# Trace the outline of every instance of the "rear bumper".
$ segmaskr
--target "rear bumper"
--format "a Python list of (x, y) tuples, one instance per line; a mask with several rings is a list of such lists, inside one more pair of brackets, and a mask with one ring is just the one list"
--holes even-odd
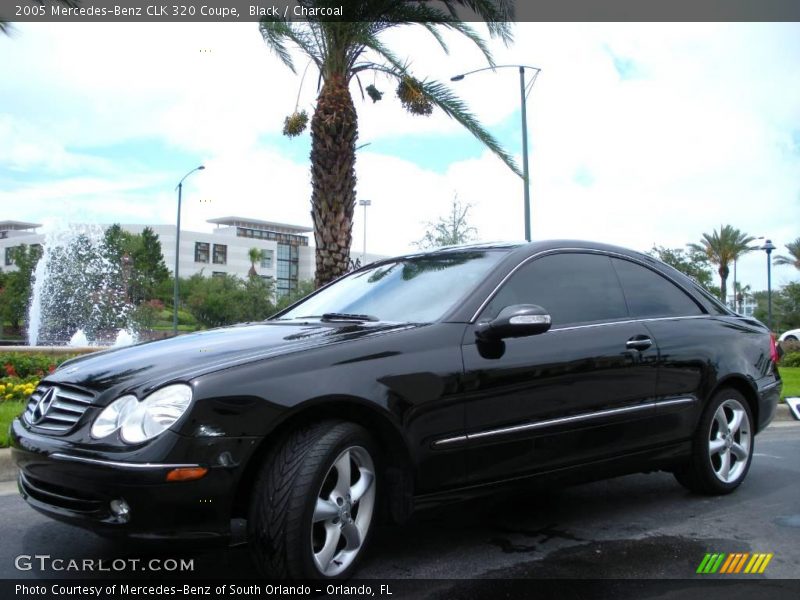
[(770, 424), (774, 417), (776, 412), (776, 408), (782, 391), (782, 380), (770, 378), (769, 380), (759, 383), (757, 391), (758, 399), (758, 405), (757, 432), (761, 432)]
[[(79, 449), (65, 447), (61, 440), (31, 433), (16, 419), (11, 426), (12, 458), (19, 468), (18, 484), (21, 495), (36, 510), (52, 518), (86, 528), (102, 534), (152, 539), (219, 539), (223, 542), (230, 534), (231, 506), (245, 460), (233, 460), (232, 448), (243, 449), (242, 438), (191, 439), (168, 432), (162, 435), (174, 436), (175, 454), (195, 457), (199, 460), (128, 461), (111, 456), (89, 456)], [(167, 482), (166, 476), (173, 468), (186, 466), (201, 466), (209, 468), (205, 476), (193, 481)], [(129, 515), (121, 517), (113, 512), (111, 502), (123, 500), (129, 508)], [(196, 451), (191, 452), (191, 445), (196, 445)]]

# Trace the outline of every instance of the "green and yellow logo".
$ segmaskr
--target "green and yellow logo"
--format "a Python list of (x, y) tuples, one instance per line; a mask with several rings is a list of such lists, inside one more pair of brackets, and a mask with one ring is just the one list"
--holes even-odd
[(773, 553), (732, 553), (728, 554), (724, 553), (707, 553), (698, 567), (696, 573), (701, 574), (737, 574), (741, 573), (748, 574), (762, 574), (773, 557)]

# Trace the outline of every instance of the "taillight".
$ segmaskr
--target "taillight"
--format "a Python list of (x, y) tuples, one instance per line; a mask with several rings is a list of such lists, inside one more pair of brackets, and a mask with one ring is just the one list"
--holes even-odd
[(774, 333), (770, 333), (770, 357), (773, 363), (777, 364), (779, 360), (778, 346), (776, 340)]

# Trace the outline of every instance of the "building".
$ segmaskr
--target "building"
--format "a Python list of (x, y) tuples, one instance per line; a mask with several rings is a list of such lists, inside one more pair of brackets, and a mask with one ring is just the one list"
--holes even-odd
[[(201, 273), (207, 276), (229, 274), (246, 277), (251, 267), (249, 250), (254, 247), (262, 250), (263, 258), (255, 267), (258, 275), (275, 281), (278, 295), (284, 295), (297, 288), (298, 281), (314, 278), (314, 250), (309, 245), (308, 233), (312, 232), (312, 228), (234, 216), (208, 220), (217, 227), (211, 233), (181, 230), (179, 261), (179, 273), (182, 278)], [(131, 233), (139, 233), (148, 226), (158, 235), (161, 242), (164, 261), (170, 272), (174, 272), (176, 225), (123, 224), (122, 228)]]
[(31, 245), (42, 245), (45, 235), (37, 233), (37, 229), (43, 225), (36, 223), (25, 222), (10, 220), (0, 221), (0, 254), (2, 254), (0, 266), (3, 270), (12, 271), (16, 269), (11, 256), (11, 250), (15, 247), (22, 244)]
[[(208, 220), (217, 227), (210, 232), (181, 230), (179, 258), (179, 276), (188, 277), (200, 273), (206, 276), (228, 274), (246, 277), (251, 267), (249, 250), (255, 247), (263, 251), (263, 259), (255, 266), (257, 275), (275, 280), (277, 295), (284, 295), (297, 288), (298, 282), (314, 278), (315, 264), (314, 248), (310, 246), (308, 234), (312, 232), (312, 228), (249, 218), (232, 216)], [(43, 244), (45, 236), (36, 231), (42, 224), (14, 221), (0, 221), (0, 252), (3, 256), (2, 269), (15, 271), (10, 252), (12, 248), (22, 244)], [(176, 226), (157, 224), (121, 224), (122, 229), (138, 235), (145, 227), (149, 227), (159, 236), (164, 262), (172, 275), (174, 271), (175, 259)], [(384, 257), (368, 253), (366, 260), (370, 262)], [(361, 252), (353, 252), (353, 259), (362, 260)]]

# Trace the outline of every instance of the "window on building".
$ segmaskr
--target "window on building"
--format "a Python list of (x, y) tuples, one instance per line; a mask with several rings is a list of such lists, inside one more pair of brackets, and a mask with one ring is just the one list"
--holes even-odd
[(273, 261), (274, 254), (272, 250), (262, 250), (262, 258), (260, 264), (261, 268), (272, 269)]
[(298, 281), (298, 273), (299, 251), (298, 246), (279, 243), (277, 250), (277, 296), (283, 296), (297, 289)]
[(209, 247), (209, 243), (199, 242), (195, 242), (195, 252), (194, 261), (201, 263), (209, 263), (209, 253), (210, 249)]
[(213, 263), (223, 265), (227, 264), (227, 245), (217, 244), (213, 244)]
[(16, 246), (5, 247), (5, 265), (10, 266), (14, 264), (13, 255)]
[(219, 277), (223, 278), (227, 275), (226, 274), (225, 272), (213, 271), (212, 273), (212, 277)]

